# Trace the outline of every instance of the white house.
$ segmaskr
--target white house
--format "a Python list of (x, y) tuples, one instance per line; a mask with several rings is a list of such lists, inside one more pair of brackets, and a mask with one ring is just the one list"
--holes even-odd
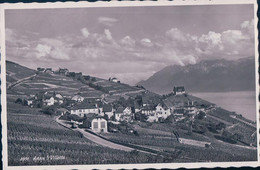
[(193, 101), (188, 101), (188, 104), (184, 106), (184, 109), (186, 113), (191, 114), (195, 114), (200, 110), (198, 109), (194, 106), (194, 105)]
[(55, 101), (54, 97), (47, 96), (43, 99), (45, 100), (43, 101), (45, 105), (49, 106), (54, 105)]
[(174, 86), (173, 91), (175, 95), (178, 95), (185, 94), (185, 90), (184, 86)]
[(96, 104), (85, 103), (81, 103), (77, 105), (76, 105), (72, 108), (70, 109), (70, 113), (73, 114), (75, 114), (81, 117), (84, 117), (85, 114), (94, 113), (100, 115), (102, 115), (103, 110), (102, 106), (100, 106)]
[(98, 117), (94, 118), (91, 122), (91, 127), (92, 131), (100, 133), (101, 132), (107, 133), (107, 122), (104, 118)]
[(115, 120), (118, 121), (126, 121), (128, 122), (132, 120), (133, 119), (133, 115), (132, 112), (131, 107), (125, 107), (125, 108), (120, 106), (120, 108), (119, 106), (115, 112)]
[(55, 97), (59, 99), (63, 99), (63, 96), (60, 94), (56, 94)]
[(84, 99), (85, 98), (79, 95), (76, 95), (72, 97), (72, 100), (79, 102), (82, 102)]
[(158, 122), (158, 116), (155, 115), (157, 114), (151, 114), (153, 115), (149, 115), (147, 121), (150, 122)]
[(120, 82), (117, 78), (113, 77), (112, 77), (108, 79), (110, 80), (108, 81), (116, 82), (114, 83), (119, 83)]
[(141, 113), (147, 115), (147, 116), (152, 115), (156, 113), (156, 109), (154, 107), (148, 106), (146, 106), (141, 109)]
[(35, 98), (31, 97), (26, 100), (28, 106), (32, 106), (34, 99)]
[(171, 113), (171, 112), (169, 108), (168, 108), (164, 105), (160, 103), (156, 106), (156, 114), (158, 118), (161, 117), (165, 119), (172, 114)]

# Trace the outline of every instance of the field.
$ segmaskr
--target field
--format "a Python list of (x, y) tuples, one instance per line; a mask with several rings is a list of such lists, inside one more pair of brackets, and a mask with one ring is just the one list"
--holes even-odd
[[(181, 129), (174, 125), (159, 123), (148, 124), (139, 122), (136, 122), (132, 125), (138, 133), (138, 135), (131, 134), (133, 135), (118, 133), (114, 133), (104, 134), (104, 136), (112, 140), (124, 143), (127, 143), (144, 147), (161, 151), (162, 152), (174, 154), (178, 153), (176, 158), (176, 162), (184, 160), (191, 162), (201, 162), (210, 161), (214, 162), (219, 161), (249, 161), (256, 160), (257, 156), (256, 150), (246, 148), (242, 146), (234, 145), (217, 140), (212, 133), (208, 132), (204, 135), (196, 133), (188, 134), (186, 130)], [(191, 139), (204, 142), (210, 142), (212, 146), (208, 148), (178, 143), (176, 138), (171, 131), (178, 129), (178, 132), (181, 138), (187, 139)]]
[(103, 147), (96, 144), (84, 138), (80, 134), (65, 128), (57, 124), (52, 117), (39, 113), (38, 110), (10, 103), (8, 105), (8, 163), (10, 166), (25, 165), (48, 165), (71, 164), (100, 164), (133, 163), (165, 162), (166, 160), (160, 157), (148, 154), (137, 152), (126, 152)]

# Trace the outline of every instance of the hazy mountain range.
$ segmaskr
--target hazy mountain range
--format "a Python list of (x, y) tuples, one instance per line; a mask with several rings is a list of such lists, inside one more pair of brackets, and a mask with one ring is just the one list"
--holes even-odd
[(182, 66), (176, 65), (172, 65), (168, 66), (157, 72), (145, 81), (141, 81), (136, 84), (144, 86), (147, 89), (154, 92), (159, 93), (168, 93), (172, 91), (174, 85), (178, 85), (185, 86), (187, 92), (219, 92), (234, 91), (255, 90), (255, 57), (249, 57), (233, 61), (223, 59), (213, 60), (204, 60), (199, 63), (191, 65)]

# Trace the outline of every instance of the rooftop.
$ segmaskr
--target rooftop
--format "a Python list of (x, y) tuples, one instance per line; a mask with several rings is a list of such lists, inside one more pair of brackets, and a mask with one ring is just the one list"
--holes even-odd
[(83, 102), (83, 103), (78, 104), (71, 108), (71, 110), (86, 109), (97, 109), (98, 107), (94, 104), (87, 103)]

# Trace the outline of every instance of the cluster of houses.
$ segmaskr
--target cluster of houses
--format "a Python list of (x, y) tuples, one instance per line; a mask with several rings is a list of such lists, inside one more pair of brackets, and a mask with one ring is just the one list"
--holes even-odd
[[(193, 101), (189, 101), (186, 103), (174, 103), (170, 101), (166, 100), (162, 100), (157, 103), (151, 103), (144, 97), (142, 97), (142, 102), (134, 101), (134, 106), (129, 105), (129, 106), (114, 105), (104, 102), (106, 101), (101, 99), (99, 100), (92, 100), (91, 102), (87, 102), (82, 98), (78, 95), (71, 98), (81, 103), (70, 108), (70, 113), (75, 114), (81, 117), (84, 117), (90, 113), (94, 113), (100, 116), (105, 116), (109, 119), (113, 119), (115, 121), (119, 122), (123, 121), (130, 122), (135, 119), (135, 114), (142, 114), (147, 116), (147, 121), (152, 122), (156, 122), (160, 119), (165, 119), (171, 115), (178, 117), (177, 120), (180, 120), (184, 118), (184, 114), (193, 117), (200, 111), (205, 111), (205, 107), (199, 107), (195, 106)], [(174, 95), (182, 95), (186, 93), (184, 87), (174, 87)]]
[[(153, 122), (157, 122), (160, 120), (164, 120), (171, 115), (175, 116), (177, 121), (184, 119), (187, 114), (194, 117), (200, 111), (205, 111), (203, 107), (201, 108), (195, 106), (193, 101), (189, 101), (185, 103), (175, 103), (166, 99), (151, 103), (147, 97), (143, 96), (141, 100), (134, 100), (134, 105), (124, 106), (117, 104), (113, 103), (109, 103), (102, 98), (88, 98), (84, 97), (80, 94), (77, 94), (71, 97), (63, 96), (61, 94), (53, 92), (46, 92), (44, 93), (34, 95), (27, 99), (26, 98), (28, 106), (34, 107), (35, 104), (40, 101), (44, 106), (61, 105), (63, 104), (64, 109), (60, 112), (62, 116), (66, 112), (72, 115), (76, 115), (83, 118), (89, 118), (85, 120), (92, 120), (88, 124), (93, 131), (98, 132), (107, 132), (107, 120), (110, 120), (114, 122), (130, 122), (136, 119), (136, 114), (140, 114), (145, 115), (146, 121)], [(174, 87), (173, 92), (173, 96), (182, 96), (185, 92), (185, 87)], [(65, 102), (67, 104), (64, 106)]]
[(64, 98), (61, 94), (53, 92), (40, 92), (42, 93), (38, 93), (35, 95), (31, 95), (26, 99), (25, 100), (28, 106), (33, 107), (37, 107), (36, 105), (40, 103), (44, 106), (51, 106), (57, 104), (59, 105), (63, 103), (64, 99)]

